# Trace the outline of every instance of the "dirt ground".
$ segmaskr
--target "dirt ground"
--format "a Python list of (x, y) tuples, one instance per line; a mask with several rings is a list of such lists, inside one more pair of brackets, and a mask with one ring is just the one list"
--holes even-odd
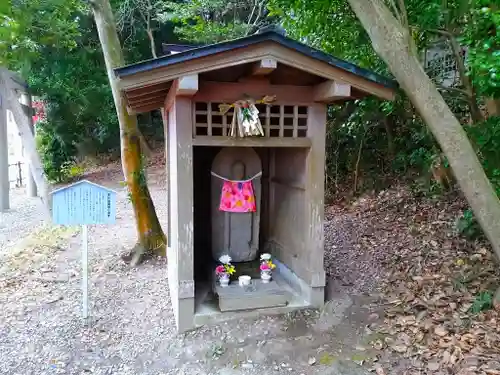
[[(18, 375), (35, 374), (115, 374), (119, 375), (202, 374), (238, 375), (247, 374), (362, 375), (373, 369), (378, 375), (406, 373), (411, 358), (385, 338), (396, 335), (400, 331), (381, 334), (379, 329), (386, 322), (381, 288), (388, 275), (388, 266), (400, 248), (411, 248), (411, 241), (418, 243), (415, 239), (407, 239), (408, 223), (397, 219), (385, 220), (372, 212), (389, 218), (390, 212), (370, 205), (370, 201), (361, 199), (353, 211), (336, 205), (327, 209), (325, 228), (325, 265), (328, 276), (327, 304), (322, 311), (310, 310), (279, 316), (264, 316), (258, 319), (243, 319), (206, 327), (181, 335), (176, 335), (170, 304), (165, 260), (152, 260), (136, 268), (129, 268), (120, 259), (120, 254), (133, 246), (135, 239), (134, 220), (130, 203), (120, 183), (121, 173), (119, 165), (115, 164), (86, 176), (90, 180), (101, 183), (118, 191), (116, 225), (92, 227), (90, 231), (89, 257), (91, 314), (93, 322), (90, 328), (83, 327), (80, 317), (81, 305), (80, 272), (80, 234), (78, 228), (53, 227), (40, 221), (41, 209), (36, 202), (25, 205), (25, 200), (16, 198), (12, 211), (2, 218), (0, 230), (0, 374)], [(166, 218), (166, 200), (164, 168), (158, 160), (148, 170), (151, 191), (161, 222)], [(397, 230), (405, 235), (391, 236)], [(373, 344), (382, 340), (382, 346)]]

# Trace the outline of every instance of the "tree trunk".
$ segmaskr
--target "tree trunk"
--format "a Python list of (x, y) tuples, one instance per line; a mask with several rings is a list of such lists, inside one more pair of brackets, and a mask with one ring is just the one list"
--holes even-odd
[(448, 32), (447, 35), (453, 53), (455, 58), (459, 75), (461, 82), (464, 87), (467, 94), (467, 101), (469, 106), (471, 117), (473, 123), (478, 123), (484, 120), (484, 118), (479, 108), (477, 101), (477, 96), (475, 90), (473, 86), (470, 78), (467, 74), (464, 59), (461, 54), (460, 46), (455, 37), (451, 32)]
[(360, 164), (365, 135), (366, 135), (367, 129), (365, 129), (364, 131), (363, 129), (363, 134), (361, 135), (358, 150), (355, 166), (354, 174), (353, 193), (354, 196), (357, 193), (358, 187), (358, 180), (359, 176)]
[(152, 30), (149, 28), (147, 28), (146, 33), (147, 31), (148, 38), (150, 42), (150, 46), (153, 58), (157, 58), (157, 56), (155, 42)]
[(413, 43), (407, 31), (397, 20), (381, 0), (348, 0), (352, 8), (371, 38), (374, 49), (386, 63), (434, 135), (448, 159), (449, 163), (462, 190), (492, 246), (498, 258), (500, 259), (500, 202), (482, 167), (464, 130), (461, 125), (447, 105), (435, 86), (424, 71), (417, 57), (411, 52)]
[(138, 134), (140, 139), (141, 149), (142, 152), (145, 156), (150, 157), (152, 153), (152, 151), (146, 139), (140, 130), (138, 128)]
[(50, 217), (51, 207), (51, 202), (49, 193), (50, 187), (44, 172), (41, 159), (36, 147), (35, 137), (31, 129), (31, 125), (27, 116), (24, 112), (17, 96), (14, 90), (15, 88), (11, 80), (11, 73), (4, 69), (0, 69), (0, 83), (2, 80), (5, 84), (6, 105), (11, 111), (17, 126), (19, 134), (21, 138), (23, 147), (30, 164), (32, 175), (42, 200), (48, 216)]
[(155, 208), (147, 185), (145, 171), (142, 159), (140, 135), (136, 117), (128, 114), (125, 102), (122, 98), (113, 69), (124, 65), (124, 60), (109, 0), (92, 0), (92, 6), (95, 20), (102, 48), (107, 71), (119, 120), (121, 143), (122, 166), (135, 216), (138, 235), (138, 242), (132, 253), (132, 264), (140, 262), (144, 254), (151, 254), (165, 256), (166, 239), (158, 220)]
[[(152, 151), (146, 139), (143, 134), (139, 131), (140, 140), (143, 154), (147, 156), (147, 157), (151, 157)], [(153, 59), (154, 58), (158, 58), (157, 57), (154, 38), (152, 30), (148, 27), (147, 26), (146, 30), (150, 44)], [(151, 120), (151, 113), (149, 113), (149, 117)]]
[(390, 162), (393, 162), (395, 155), (395, 151), (393, 135), (392, 128), (393, 122), (392, 115), (386, 115), (388, 116), (383, 116), (382, 122), (383, 121), (386, 133), (387, 139), (388, 156), (390, 160)]

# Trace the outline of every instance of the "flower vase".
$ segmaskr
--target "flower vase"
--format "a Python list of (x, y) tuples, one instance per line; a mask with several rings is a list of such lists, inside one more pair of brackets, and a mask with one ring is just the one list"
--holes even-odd
[(230, 281), (230, 277), (229, 274), (225, 273), (223, 274), (221, 274), (219, 278), (219, 282), (221, 287), (226, 287), (228, 286)]
[(268, 283), (270, 282), (272, 278), (272, 274), (271, 270), (262, 270), (260, 276), (261, 274), (261, 279), (263, 283)]

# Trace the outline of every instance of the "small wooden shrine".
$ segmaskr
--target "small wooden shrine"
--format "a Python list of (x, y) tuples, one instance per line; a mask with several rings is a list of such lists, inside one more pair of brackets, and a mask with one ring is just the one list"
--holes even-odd
[[(265, 313), (278, 313), (306, 307), (322, 306), (324, 301), (325, 274), (323, 265), (324, 245), (323, 233), (325, 165), (325, 134), (328, 104), (339, 103), (371, 95), (390, 100), (394, 97), (394, 86), (392, 82), (373, 73), (304, 45), (273, 31), (269, 31), (236, 40), (191, 49), (116, 69), (124, 99), (130, 112), (141, 113), (163, 108), (166, 143), (168, 200), (168, 274), (172, 304), (179, 332), (210, 322), (231, 317)], [(227, 288), (213, 277), (220, 255), (229, 255), (236, 270)], [(259, 278), (259, 258), (262, 253), (270, 253), (275, 265), (271, 282)], [(242, 286), (238, 284), (238, 275), (252, 276), (250, 284)]]

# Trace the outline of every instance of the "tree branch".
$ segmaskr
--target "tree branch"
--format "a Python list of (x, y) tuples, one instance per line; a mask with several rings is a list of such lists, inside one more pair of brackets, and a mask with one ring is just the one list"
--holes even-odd
[(150, 45), (153, 58), (157, 58), (156, 48), (155, 41), (152, 28), (151, 27), (151, 18), (152, 6), (150, 0), (147, 0), (147, 33), (150, 40)]
[(443, 29), (427, 29), (424, 31), (432, 32), (446, 37), (450, 45), (456, 64), (461, 83), (466, 90), (462, 90), (454, 88), (450, 88), (438, 87), (438, 89), (458, 92), (466, 97), (468, 102), (471, 116), (474, 122), (478, 122), (483, 120), (483, 117), (477, 103), (476, 93), (470, 79), (467, 74), (464, 59), (461, 54), (461, 48), (456, 39), (457, 35), (450, 29), (445, 30)]
[(462, 89), (457, 88), (453, 87), (449, 87), (438, 85), (436, 85), (437, 89), (441, 91), (445, 91), (454, 92), (456, 93), (467, 97), (468, 96), (468, 92)]
[(401, 13), (401, 22), (403, 26), (404, 26), (407, 30), (409, 26), (407, 12), (404, 0), (398, 0), (400, 15)]
[(140, 16), (144, 22), (146, 26), (147, 29), (148, 27), (148, 20), (147, 18), (141, 10), (138, 10), (138, 12)]
[(389, 4), (392, 9), (393, 12), (396, 18), (401, 22), (401, 16), (397, 7), (394, 1), (395, 0), (389, 0)]
[(251, 29), (251, 21), (252, 19), (258, 4), (258, 0), (255, 0), (253, 8), (247, 21), (247, 30), (245, 34), (246, 35), (248, 35)]
[(467, 74), (464, 59), (461, 54), (461, 50), (459, 45), (456, 39), (450, 31), (449, 33), (448, 39), (453, 53), (456, 61), (456, 64), (462, 85), (464, 86), (467, 93), (471, 115), (474, 122), (479, 122), (483, 120), (483, 117), (477, 103), (477, 100), (475, 91), (471, 81)]
[(443, 36), (450, 37), (451, 37), (455, 35), (446, 30), (442, 29), (423, 29), (422, 31), (426, 32), (424, 31), (435, 33)]
[(262, 11), (265, 1), (263, 1), (259, 3), (259, 8), (256, 19), (255, 20), (252, 26), (253, 29), (257, 24), (258, 26), (258, 22), (261, 18), (263, 14), (262, 15)]

